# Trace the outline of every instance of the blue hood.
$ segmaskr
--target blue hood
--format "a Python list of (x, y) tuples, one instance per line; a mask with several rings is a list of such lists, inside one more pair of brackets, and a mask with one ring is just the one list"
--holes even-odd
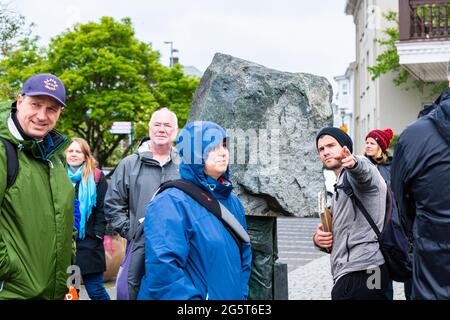
[(224, 129), (215, 123), (206, 121), (194, 121), (186, 125), (179, 134), (176, 144), (181, 160), (179, 168), (181, 178), (190, 181), (211, 192), (219, 198), (228, 197), (233, 188), (229, 180), (229, 166), (226, 171), (221, 177), (227, 180), (225, 183), (221, 183), (211, 177), (207, 176), (204, 172), (205, 160), (209, 152), (220, 144), (228, 137)]

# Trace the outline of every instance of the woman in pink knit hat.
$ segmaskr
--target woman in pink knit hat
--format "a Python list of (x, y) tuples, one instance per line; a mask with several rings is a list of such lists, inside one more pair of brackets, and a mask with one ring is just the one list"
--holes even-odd
[(392, 158), (388, 153), (387, 149), (393, 136), (393, 131), (389, 128), (382, 130), (377, 129), (369, 132), (366, 137), (365, 156), (369, 158), (377, 167), (380, 173), (383, 177), (387, 184), (390, 188), (391, 177), (390, 179), (390, 169)]
[[(369, 132), (366, 137), (366, 143), (364, 152), (366, 157), (369, 158), (372, 163), (375, 164), (382, 177), (383, 177), (386, 183), (388, 188), (391, 189), (391, 177), (390, 170), (392, 161), (392, 157), (388, 153), (387, 149), (393, 136), (393, 131), (389, 128), (382, 130), (377, 129)], [(393, 285), (391, 280), (390, 287), (390, 295), (391, 301), (393, 298)]]

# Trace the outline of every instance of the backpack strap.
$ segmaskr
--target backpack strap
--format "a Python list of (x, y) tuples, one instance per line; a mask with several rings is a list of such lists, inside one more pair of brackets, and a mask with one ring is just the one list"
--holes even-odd
[(249, 243), (250, 239), (247, 233), (240, 223), (236, 219), (232, 213), (209, 193), (190, 181), (181, 179), (177, 180), (169, 181), (162, 184), (155, 194), (156, 195), (169, 188), (177, 188), (184, 192), (190, 196), (214, 215), (224, 226), (232, 236), (238, 246), (241, 256), (242, 261), (243, 247), (242, 242)]
[(366, 219), (376, 234), (378, 239), (380, 238), (381, 233), (379, 229), (366, 209), (360, 200), (356, 196), (350, 183), (347, 176), (348, 175), (347, 171), (344, 171), (343, 176), (343, 184), (338, 188), (342, 188), (343, 190), (352, 201), (359, 209)]
[(5, 147), (7, 158), (7, 184), (6, 188), (7, 188), (11, 187), (14, 183), (18, 174), (18, 159), (17, 148), (8, 140), (3, 137), (0, 137), (0, 139), (3, 143)]

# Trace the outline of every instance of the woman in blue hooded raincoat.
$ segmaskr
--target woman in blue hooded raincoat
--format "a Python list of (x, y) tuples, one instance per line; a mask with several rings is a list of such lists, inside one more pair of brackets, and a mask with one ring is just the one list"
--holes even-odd
[[(242, 257), (237, 244), (228, 230), (212, 213), (184, 192), (176, 188), (169, 188), (160, 193), (151, 201), (146, 210), (144, 226), (145, 238), (145, 275), (142, 280), (138, 299), (153, 299), (188, 300), (192, 299), (233, 300), (246, 299), (248, 294), (248, 285), (251, 269), (251, 243), (243, 243)], [(245, 229), (247, 229), (244, 209), (238, 197), (232, 192), (233, 187), (229, 179), (229, 154), (226, 144), (226, 132), (216, 123), (199, 121), (187, 124), (181, 132), (177, 141), (177, 148), (181, 158), (180, 169), (181, 178), (192, 182), (210, 193), (230, 211)]]

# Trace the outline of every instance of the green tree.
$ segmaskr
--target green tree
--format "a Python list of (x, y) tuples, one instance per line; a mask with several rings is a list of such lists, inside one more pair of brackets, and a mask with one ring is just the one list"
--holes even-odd
[(0, 1), (0, 56), (7, 56), (8, 54), (17, 43), (24, 38), (28, 37), (30, 35), (33, 24), (26, 26), (25, 17), (19, 14), (13, 10), (9, 8), (8, 4)]
[(192, 101), (193, 95), (199, 83), (200, 78), (192, 77), (188, 77), (184, 75), (181, 65), (176, 64), (171, 68), (164, 68), (161, 74), (159, 86), (156, 87), (154, 93), (156, 99), (161, 106), (169, 108), (177, 114), (180, 128), (184, 126), (188, 117), (188, 112)]
[(67, 93), (67, 107), (61, 119), (60, 124), (63, 129), (73, 135), (84, 137), (89, 143), (99, 163), (103, 165), (125, 136), (110, 134), (108, 130), (113, 121), (134, 121), (138, 126), (159, 106), (152, 93), (153, 89), (158, 83), (158, 77), (163, 67), (158, 61), (160, 55), (152, 50), (150, 46), (136, 39), (130, 19), (126, 18), (119, 22), (104, 16), (99, 23), (77, 24), (74, 28), (63, 33), (52, 40), (49, 46), (47, 57), (47, 70), (59, 75), (66, 87)]
[(386, 20), (395, 24), (393, 27), (388, 27), (383, 31), (387, 38), (377, 40), (379, 44), (386, 47), (386, 50), (375, 58), (377, 62), (374, 66), (367, 68), (371, 75), (373, 80), (385, 74), (392, 72), (395, 74), (393, 81), (395, 85), (400, 87), (405, 90), (416, 89), (425, 89), (425, 87), (431, 87), (431, 97), (443, 91), (448, 86), (448, 82), (445, 81), (437, 83), (427, 83), (420, 80), (414, 79), (408, 71), (400, 65), (397, 49), (395, 42), (399, 40), (399, 30), (398, 15), (395, 11), (390, 11), (383, 15)]
[[(184, 75), (179, 64), (170, 69), (159, 62), (159, 53), (153, 50), (150, 45), (136, 39), (131, 20), (127, 18), (117, 21), (109, 17), (104, 17), (97, 23), (78, 24), (52, 39), (48, 48), (38, 48), (37, 39), (29, 37), (22, 39), (16, 49), (11, 51), (0, 62), (0, 94), (12, 100), (26, 79), (33, 74), (40, 72), (48, 72), (58, 75), (65, 85), (67, 93), (66, 107), (58, 123), (57, 129), (71, 136), (79, 136), (86, 139), (100, 165), (114, 165), (121, 159), (144, 137), (148, 135), (148, 122), (152, 112), (161, 107), (168, 107), (176, 113), (180, 120), (180, 126), (185, 124), (195, 90), (200, 80)], [(118, 148), (122, 140), (128, 140), (128, 136), (110, 134), (109, 129), (113, 121), (132, 121), (134, 125), (133, 139), (131, 144), (125, 149)]]
[(7, 56), (0, 60), (0, 100), (12, 100), (16, 98), (24, 81), (31, 76), (44, 70), (42, 64), (45, 59), (45, 53), (44, 49), (38, 47), (37, 43), (38, 37), (31, 37), (19, 40), (15, 47), (8, 52)]
[(85, 138), (89, 143), (99, 163), (112, 165), (106, 161), (126, 136), (110, 134), (108, 130), (113, 121), (133, 121), (135, 130), (133, 142), (124, 152), (123, 157), (135, 143), (148, 134), (148, 122), (152, 112), (161, 107), (172, 108), (182, 120), (186, 118), (198, 81), (184, 76), (178, 67), (170, 69), (159, 63), (159, 53), (153, 50), (150, 45), (136, 39), (131, 20), (127, 17), (118, 22), (109, 17), (102, 17), (99, 23), (80, 24), (51, 40), (47, 56), (47, 70), (59, 75), (67, 88), (67, 108), (61, 120), (61, 126), (65, 131)]
[(38, 48), (37, 43), (38, 37), (31, 37), (33, 24), (27, 25), (24, 17), (16, 12), (8, 8), (7, 4), (0, 2), (0, 95), (0, 100), (7, 100), (15, 98), (22, 82), (25, 79), (33, 73), (32, 67), (42, 58), (42, 51)]

